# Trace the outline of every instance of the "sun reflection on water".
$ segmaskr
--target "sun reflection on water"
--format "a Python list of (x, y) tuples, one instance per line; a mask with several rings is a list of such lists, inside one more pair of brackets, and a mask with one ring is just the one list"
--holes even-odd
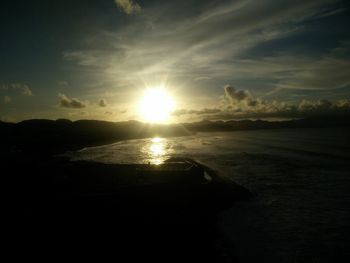
[(165, 138), (155, 137), (148, 141), (148, 143), (141, 149), (145, 156), (144, 161), (144, 162), (152, 164), (158, 165), (162, 163), (168, 158), (170, 153), (172, 152), (172, 148), (170, 146), (168, 142)]

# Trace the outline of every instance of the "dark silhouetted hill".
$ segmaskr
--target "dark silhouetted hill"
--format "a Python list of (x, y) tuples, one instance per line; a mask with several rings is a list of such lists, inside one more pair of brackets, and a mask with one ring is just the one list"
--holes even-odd
[(32, 152), (46, 154), (52, 154), (61, 153), (70, 150), (76, 150), (85, 147), (106, 144), (121, 140), (133, 139), (157, 136), (169, 137), (172, 136), (184, 136), (199, 132), (229, 131), (242, 130), (272, 129), (289, 128), (311, 128), (334, 127), (345, 127), (350, 125), (349, 118), (339, 117), (329, 117), (325, 118), (315, 118), (281, 121), (247, 120), (213, 121), (204, 120), (200, 122), (168, 125), (152, 124), (147, 124), (136, 121), (114, 122), (91, 120), (70, 121), (65, 119), (49, 120), (36, 119), (23, 121), (18, 123), (12, 123), (0, 122), (0, 130), (1, 152)]
[(247, 130), (271, 129), (294, 128), (314, 128), (337, 127), (350, 127), (350, 117), (315, 117), (313, 118), (309, 118), (292, 120), (278, 121), (252, 120), (240, 120), (218, 121), (212, 121), (204, 120), (200, 122), (190, 123), (183, 124), (186, 129), (192, 132), (207, 132), (224, 131)]
[(118, 122), (111, 122), (92, 120), (86, 120), (72, 121), (63, 119), (59, 119), (55, 121), (51, 120), (45, 120), (35, 119), (23, 121), (15, 124), (0, 122), (1, 150), (16, 152), (28, 152), (47, 153), (52, 154), (64, 152), (68, 150), (76, 150), (84, 147), (93, 146), (110, 143), (121, 140), (150, 137), (155, 136), (179, 136), (188, 135), (187, 131), (180, 125), (162, 125), (144, 124), (136, 121)]

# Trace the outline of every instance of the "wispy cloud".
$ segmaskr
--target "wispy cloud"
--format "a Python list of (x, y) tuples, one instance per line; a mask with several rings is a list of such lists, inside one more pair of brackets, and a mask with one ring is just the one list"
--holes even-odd
[[(190, 14), (184, 19), (180, 19), (180, 14), (188, 12), (179, 4), (165, 2), (147, 10), (148, 17), (155, 21), (154, 29), (145, 26), (146, 21), (142, 19), (136, 20), (127, 25), (122, 29), (100, 36), (113, 46), (107, 50), (97, 47), (92, 49), (67, 51), (63, 53), (63, 57), (68, 60), (75, 61), (81, 66), (94, 67), (103, 73), (108, 75), (113, 72), (117, 79), (125, 76), (125, 72), (132, 75), (145, 77), (156, 74), (169, 74), (182, 77), (192, 75), (194, 79), (202, 76), (210, 78), (214, 77), (229, 76), (239, 65), (240, 55), (250, 48), (254, 47), (264, 42), (289, 36), (304, 29), (299, 23), (309, 17), (313, 17), (316, 11), (322, 9), (325, 5), (334, 3), (334, 0), (288, 1), (278, 2), (268, 0), (264, 1), (237, 1), (224, 4), (209, 5), (206, 1), (198, 5), (199, 14)], [(161, 10), (172, 10), (172, 19), (163, 21)], [(132, 10), (132, 6), (139, 6), (133, 1), (118, 1), (120, 6), (126, 6)]]
[(21, 95), (28, 96), (33, 96), (33, 93), (29, 86), (29, 85), (21, 83), (12, 83), (8, 84), (4, 84), (0, 85), (0, 90), (6, 90), (10, 91), (10, 90), (14, 91), (21, 92)]
[(87, 107), (86, 106), (86, 102), (84, 102), (78, 99), (74, 98), (70, 98), (63, 94), (59, 94), (59, 102), (61, 107), (68, 108), (73, 108), (78, 109)]
[[(337, 0), (312, 0), (308, 1), (296, 0), (277, 1), (266, 0), (262, 1), (227, 1), (219, 2), (201, 1), (191, 6), (191, 10), (186, 9), (185, 1), (162, 1), (144, 9), (144, 16), (134, 19), (124, 26), (101, 36), (105, 43), (109, 43), (106, 51), (99, 45), (83, 49), (63, 52), (64, 59), (77, 63), (89, 74), (99, 74), (98, 78), (114, 85), (121, 91), (128, 90), (132, 87), (139, 87), (157, 78), (165, 77), (177, 87), (189, 88), (193, 94), (206, 90), (207, 97), (217, 94), (224, 83), (235, 83), (246, 84), (251, 93), (261, 95), (269, 93), (272, 98), (275, 90), (291, 89), (308, 90), (335, 89), (349, 85), (349, 61), (346, 57), (333, 53), (337, 49), (350, 50), (350, 46), (339, 42), (337, 46), (316, 54), (303, 49), (296, 51), (293, 47), (280, 50), (264, 48), (262, 54), (254, 55), (254, 51), (260, 49), (263, 44), (294, 37), (311, 29), (305, 27), (305, 21), (323, 20), (325, 14), (331, 15), (342, 11), (337, 7), (331, 7)], [(151, 20), (152, 27), (147, 26)], [(166, 18), (164, 14), (171, 16)]]
[(141, 8), (139, 4), (133, 0), (115, 0), (115, 1), (117, 5), (121, 10), (127, 14), (131, 14), (140, 12), (141, 10)]
[(33, 92), (31, 90), (27, 85), (24, 85), (22, 88), (22, 95), (27, 96), (33, 96)]

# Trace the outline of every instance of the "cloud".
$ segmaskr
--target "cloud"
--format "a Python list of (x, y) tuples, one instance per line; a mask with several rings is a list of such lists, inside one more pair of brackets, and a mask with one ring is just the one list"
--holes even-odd
[(308, 100), (304, 99), (298, 102), (294, 102), (294, 103), (282, 100), (266, 100), (262, 98), (254, 98), (248, 90), (237, 90), (231, 86), (228, 85), (224, 87), (225, 97), (221, 100), (220, 105), (223, 113), (228, 114), (228, 116), (241, 118), (252, 117), (256, 118), (263, 117), (285, 117), (289, 118), (300, 117), (305, 117), (319, 115), (327, 115), (350, 114), (350, 100), (338, 100), (332, 101), (328, 99)]
[(274, 100), (270, 101), (259, 98), (254, 98), (248, 90), (239, 90), (227, 84), (224, 88), (225, 95), (220, 102), (220, 108), (205, 108), (197, 110), (179, 109), (173, 112), (173, 115), (179, 117), (189, 115), (196, 115), (208, 119), (219, 119), (264, 118), (300, 118), (318, 116), (350, 115), (350, 99), (347, 99), (332, 101), (326, 99), (314, 100), (302, 100), (296, 103), (292, 103), (284, 101), (278, 101)]
[(11, 103), (12, 102), (12, 98), (9, 96), (4, 96), (3, 101), (6, 103)]
[(86, 107), (86, 103), (83, 102), (78, 99), (74, 98), (70, 98), (63, 94), (58, 94), (60, 101), (60, 106), (66, 108), (76, 108), (74, 109), (84, 108)]
[[(350, 42), (343, 42), (320, 57), (313, 58), (303, 54), (301, 56), (297, 54), (276, 58), (269, 58), (269, 62), (264, 66), (274, 68), (279, 67), (287, 70), (283, 72), (279, 71), (281, 75), (276, 86), (284, 88), (295, 89), (305, 89), (316, 90), (335, 89), (350, 86), (350, 63), (349, 59), (350, 51)], [(275, 74), (275, 79), (278, 79)]]
[(250, 93), (248, 91), (244, 91), (242, 90), (238, 91), (237, 92), (235, 88), (229, 85), (226, 85), (224, 88), (225, 94), (228, 99), (233, 103), (233, 102), (238, 101), (238, 102), (244, 100), (251, 97)]
[[(127, 47), (123, 46), (123, 47), (113, 47), (106, 48), (108, 47), (98, 48), (89, 48), (82, 50), (74, 50), (66, 51), (62, 53), (63, 59), (76, 62), (79, 65), (83, 67), (90, 67), (94, 68), (94, 71), (98, 73), (113, 68), (117, 64), (124, 64), (125, 59), (126, 57), (126, 53)], [(115, 40), (109, 40), (108, 43)]]
[(141, 8), (139, 4), (132, 0), (115, 0), (115, 2), (119, 8), (120, 9), (127, 14), (139, 13), (141, 10)]
[(10, 90), (17, 91), (21, 92), (21, 95), (28, 96), (33, 96), (33, 93), (29, 86), (27, 84), (19, 83), (9, 83), (11, 84), (6, 84), (0, 85), (0, 90)]
[(232, 111), (239, 111), (246, 110), (254, 108), (265, 107), (267, 103), (260, 99), (254, 99), (250, 92), (247, 90), (237, 90), (233, 87), (227, 84), (224, 88), (226, 102), (224, 99), (223, 103), (227, 102), (228, 106), (226, 107)]
[(220, 113), (221, 111), (220, 109), (214, 108), (203, 108), (205, 109), (195, 110), (179, 109), (173, 112), (172, 115), (177, 116), (185, 115), (187, 114), (202, 115), (213, 114)]
[(197, 77), (193, 80), (196, 81), (202, 81), (209, 80), (212, 78), (205, 76), (199, 76), (201, 77)]
[(33, 96), (33, 94), (31, 90), (27, 85), (23, 85), (22, 90), (22, 95), (27, 96)]
[(328, 10), (328, 9), (324, 10), (320, 10), (322, 11), (318, 14), (314, 16), (318, 18), (323, 18), (335, 15), (343, 12), (346, 11), (346, 8), (338, 8), (336, 9), (332, 9)]
[(174, 111), (173, 110), (172, 115), (176, 116), (180, 116), (188, 114), (188, 110), (186, 109), (178, 109)]
[(102, 98), (101, 98), (98, 103), (98, 106), (103, 107), (107, 107), (107, 105), (108, 105), (106, 100)]
[[(118, 90), (129, 92), (131, 87), (153, 82), (152, 85), (157, 85), (154, 76), (175, 82), (168, 86), (189, 86), (194, 97), (200, 95), (209, 98), (217, 92), (212, 87), (232, 82), (247, 86), (252, 93), (260, 96), (277, 88), (286, 89), (308, 89), (312, 90), (342, 87), (350, 84), (349, 63), (348, 57), (336, 56), (332, 51), (342, 44), (337, 38), (328, 38), (322, 34), (332, 31), (326, 27), (321, 33), (317, 27), (310, 26), (308, 22), (316, 23), (324, 21), (320, 14), (335, 12), (339, 7), (334, 6), (335, 0), (293, 0), (277, 1), (273, 0), (253, 1), (198, 1), (193, 5), (189, 5), (187, 1), (159, 1), (150, 3), (147, 7), (147, 15), (126, 21), (123, 25), (107, 32), (97, 34), (92, 39), (100, 39), (96, 43), (80, 49), (63, 52), (63, 58), (84, 68), (80, 72), (98, 74), (95, 87), (102, 78), (107, 83), (118, 83)], [(312, 36), (327, 40), (324, 44), (310, 47)], [(232, 93), (231, 99), (236, 100), (241, 96), (250, 95)], [(252, 104), (260, 104), (256, 99), (243, 101)], [(152, 28), (146, 26), (149, 18), (153, 24)], [(121, 3), (136, 3), (129, 1), (115, 1)], [(103, 49), (107, 42), (108, 50)], [(308, 39), (302, 38), (307, 33)], [(348, 45), (345, 49), (350, 50)], [(323, 48), (327, 44), (327, 49)]]
[(325, 99), (321, 99), (321, 100), (312, 101), (306, 100), (301, 101), (298, 106), (298, 111), (304, 115), (319, 115), (340, 114), (349, 114), (350, 112), (350, 100), (348, 99), (338, 100), (334, 102)]

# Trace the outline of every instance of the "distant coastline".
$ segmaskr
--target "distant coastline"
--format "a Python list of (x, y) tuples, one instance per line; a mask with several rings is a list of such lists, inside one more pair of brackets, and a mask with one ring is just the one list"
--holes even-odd
[(86, 120), (72, 121), (64, 119), (52, 120), (39, 119), (27, 120), (17, 123), (9, 123), (0, 121), (0, 140), (1, 142), (0, 153), (32, 153), (48, 155), (62, 153), (71, 150), (77, 150), (85, 147), (102, 145), (122, 140), (144, 138), (158, 136), (165, 137), (184, 136), (191, 135), (197, 132), (209, 132), (268, 129), (299, 128), (350, 127), (349, 117), (328, 117), (318, 117), (293, 120), (276, 121), (254, 120), (242, 120), (214, 121), (204, 120), (199, 122), (176, 124), (149, 124), (136, 121), (112, 122), (93, 120)]

